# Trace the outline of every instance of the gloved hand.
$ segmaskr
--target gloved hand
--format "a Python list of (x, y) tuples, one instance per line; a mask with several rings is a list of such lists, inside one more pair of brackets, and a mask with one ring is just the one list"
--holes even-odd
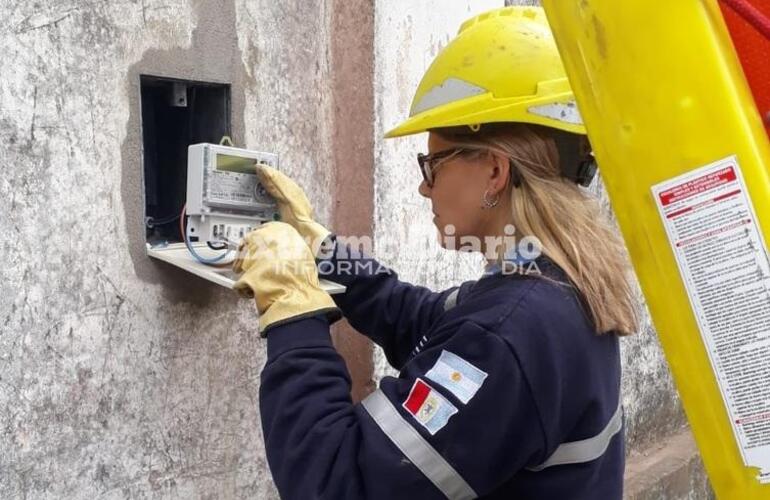
[(315, 261), (310, 249), (293, 227), (283, 222), (270, 222), (263, 225), (247, 234), (240, 244), (237, 258), (233, 265), (234, 272), (243, 274), (233, 287), (243, 297), (254, 297), (259, 314), (259, 330), (261, 335), (266, 337), (266, 331), (272, 327), (294, 320), (319, 314), (326, 314), (332, 322), (339, 318), (340, 314), (330, 296), (320, 288)]
[(279, 171), (269, 166), (257, 164), (257, 173), (264, 188), (277, 202), (282, 222), (289, 224), (298, 232), (311, 248), (313, 256), (317, 256), (321, 245), (331, 233), (328, 229), (313, 220), (313, 210), (307, 197), (302, 189), (291, 179)]

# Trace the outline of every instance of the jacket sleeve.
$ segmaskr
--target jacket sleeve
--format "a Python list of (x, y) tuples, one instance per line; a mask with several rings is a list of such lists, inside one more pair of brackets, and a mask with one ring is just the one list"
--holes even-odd
[(442, 292), (434, 292), (425, 287), (413, 285), (399, 280), (395, 272), (333, 237), (333, 248), (328, 257), (317, 261), (318, 272), (321, 277), (346, 286), (346, 293), (331, 296), (352, 326), (382, 347), (390, 364), (399, 369), (420, 338), (444, 311), (448, 301), (458, 290), (458, 286)]
[(283, 499), (344, 499), (441, 498), (466, 499), (488, 494), (523, 467), (540, 463), (545, 457), (543, 430), (529, 389), (514, 355), (500, 338), (472, 324), (465, 324), (442, 347), (423, 351), (408, 362), (398, 378), (384, 377), (378, 390), (356, 405), (349, 397), (350, 382), (344, 363), (331, 344), (326, 321), (319, 315), (277, 327), (268, 335), (268, 360), (261, 376), (260, 407), (267, 457), (274, 480)]

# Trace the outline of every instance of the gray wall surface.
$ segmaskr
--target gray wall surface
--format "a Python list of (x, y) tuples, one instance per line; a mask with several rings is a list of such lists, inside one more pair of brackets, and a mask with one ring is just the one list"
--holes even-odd
[(233, 134), (236, 143), (279, 152), (284, 170), (304, 185), (317, 187), (309, 193), (321, 221), (330, 217), (327, 193), (333, 183), (330, 164), (329, 9), (323, 2), (145, 0), (112, 2), (1, 2), (0, 49), (4, 67), (0, 78), (0, 226), (3, 230), (0, 309), (0, 498), (259, 498), (276, 497), (264, 456), (257, 406), (258, 375), (265, 358), (265, 345), (256, 335), (256, 315), (251, 302), (235, 300), (234, 294), (147, 258), (144, 254), (139, 74), (233, 83)]

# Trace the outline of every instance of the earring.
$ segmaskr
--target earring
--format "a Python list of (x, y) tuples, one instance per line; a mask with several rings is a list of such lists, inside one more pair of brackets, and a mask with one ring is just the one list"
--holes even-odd
[(490, 201), (488, 198), (489, 194), (489, 190), (486, 190), (483, 196), (483, 204), (482, 209), (489, 209), (493, 208), (498, 205), (500, 198), (499, 193), (493, 201)]

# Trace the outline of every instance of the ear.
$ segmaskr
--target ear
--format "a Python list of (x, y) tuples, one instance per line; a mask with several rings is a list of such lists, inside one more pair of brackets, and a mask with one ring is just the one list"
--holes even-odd
[(492, 163), (492, 168), (490, 172), (490, 176), (488, 182), (488, 187), (490, 194), (496, 194), (504, 190), (508, 185), (510, 181), (511, 171), (509, 159), (505, 156), (495, 152), (490, 152), (490, 155)]

